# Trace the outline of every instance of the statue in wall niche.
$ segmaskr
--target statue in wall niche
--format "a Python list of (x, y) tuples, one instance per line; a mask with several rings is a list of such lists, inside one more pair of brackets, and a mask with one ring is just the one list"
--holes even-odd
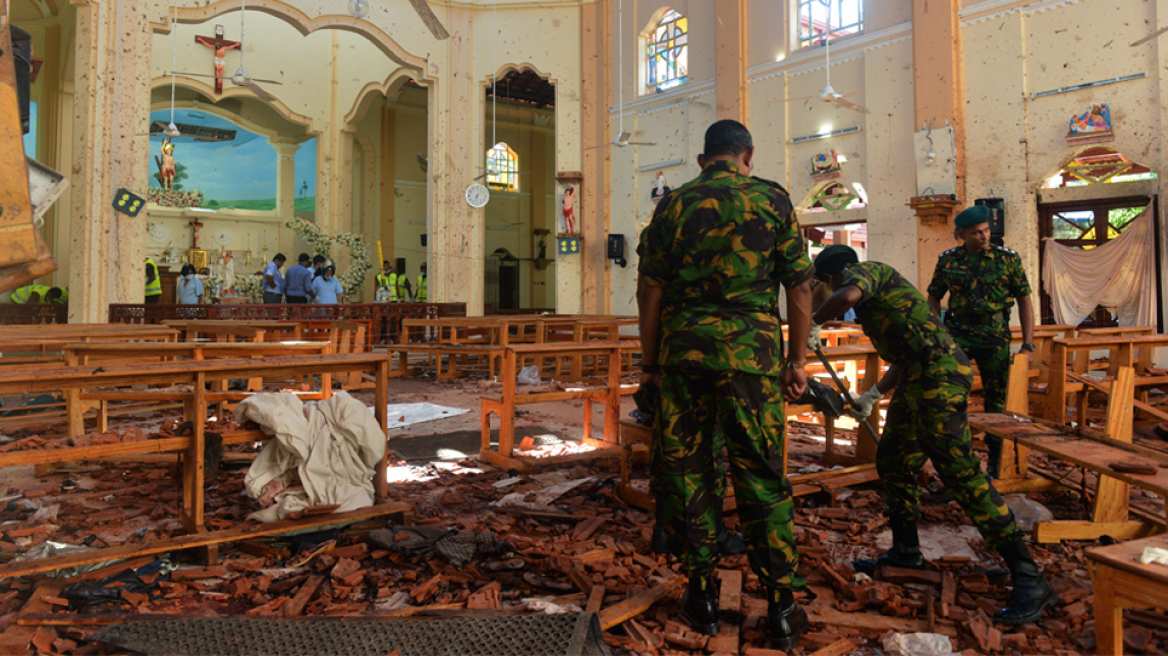
[(164, 189), (170, 190), (173, 188), (173, 184), (176, 173), (176, 160), (173, 154), (175, 147), (169, 138), (164, 138), (161, 148), (161, 158), (155, 158), (159, 168), (159, 176), (161, 184)]
[(812, 176), (827, 176), (831, 174), (840, 172), (842, 167), (839, 161), (839, 157), (837, 153), (833, 148), (827, 153), (819, 153), (812, 157)]
[(226, 292), (234, 289), (235, 267), (232, 252), (225, 250), (225, 247), (221, 247), (220, 264), (220, 276), (222, 279), (222, 291)]
[(1109, 106), (1105, 103), (1095, 105), (1089, 110), (1080, 115), (1071, 115), (1068, 137), (1084, 134), (1110, 132), (1112, 128)]
[(656, 175), (656, 182), (655, 187), (651, 194), (651, 199), (654, 204), (658, 203), (664, 196), (672, 190), (668, 186), (663, 171), (658, 171)]
[(574, 202), (575, 190), (573, 186), (568, 186), (565, 191), (562, 202), (562, 211), (565, 222), (566, 232), (570, 234), (577, 233), (574, 214)]
[(168, 243), (168, 244), (164, 251), (163, 263), (168, 264), (177, 264), (182, 260), (178, 246), (172, 243)]

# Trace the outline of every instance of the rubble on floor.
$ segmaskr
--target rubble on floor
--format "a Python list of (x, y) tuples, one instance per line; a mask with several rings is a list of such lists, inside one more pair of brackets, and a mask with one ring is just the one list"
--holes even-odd
[[(26, 629), (38, 654), (112, 654), (119, 650), (90, 640), (101, 627), (131, 618), (362, 616), (366, 617), (455, 616), (477, 613), (552, 613), (582, 610), (599, 611), (605, 640), (615, 653), (775, 655), (768, 644), (764, 593), (744, 554), (723, 558), (717, 572), (723, 627), (718, 636), (697, 635), (680, 617), (681, 580), (677, 558), (651, 552), (652, 514), (625, 504), (614, 494), (619, 470), (612, 459), (530, 475), (515, 475), (466, 459), (460, 462), (392, 462), (390, 497), (415, 505), (407, 526), (390, 526), (383, 520), (360, 521), (342, 528), (280, 539), (256, 539), (222, 547), (217, 565), (198, 565), (195, 553), (172, 553), (167, 560), (143, 557), (56, 579), (33, 577), (0, 581), (0, 630)], [(1092, 586), (1082, 551), (1100, 542), (1034, 546), (1033, 552), (1062, 599), (1040, 622), (1016, 627), (997, 626), (990, 619), (1008, 598), (1007, 577), (996, 554), (987, 551), (962, 512), (934, 479), (922, 498), (922, 535), (926, 551), (935, 542), (943, 552), (927, 571), (885, 570), (873, 579), (853, 573), (849, 562), (878, 552), (887, 524), (877, 484), (799, 498), (795, 530), (808, 587), (801, 598), (814, 624), (791, 655), (878, 654), (893, 635), (925, 632), (949, 636), (956, 654), (1094, 654)], [(41, 478), (36, 484), (0, 488), (0, 562), (52, 541), (98, 547), (147, 542), (184, 533), (178, 517), (179, 487), (170, 463), (84, 463)], [(211, 530), (239, 526), (258, 506), (245, 494), (240, 464), (225, 456), (223, 470), (208, 479), (206, 523)], [(1130, 654), (1168, 652), (1168, 615), (1162, 611), (1128, 612), (1124, 636)], [(819, 465), (824, 443), (822, 428), (809, 423), (791, 422), (789, 471)], [(1080, 518), (1089, 506), (1085, 493), (1045, 492), (1030, 494), (1058, 518)], [(1040, 455), (1032, 455), (1032, 467), (1072, 479), (1079, 471)], [(854, 441), (854, 434), (837, 428), (836, 446)], [(534, 405), (528, 420), (540, 424), (541, 410)], [(726, 525), (737, 532), (738, 516), (729, 514)], [(166, 432), (181, 433), (181, 427), (168, 423)]]

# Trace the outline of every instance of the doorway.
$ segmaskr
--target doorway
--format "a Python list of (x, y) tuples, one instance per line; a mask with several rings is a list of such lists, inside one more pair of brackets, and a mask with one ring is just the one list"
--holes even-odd
[[(1149, 201), (1149, 196), (1130, 196), (1132, 197), (1098, 199), (1061, 203), (1039, 204), (1039, 234), (1040, 244), (1049, 238), (1060, 244), (1079, 249), (1087, 250), (1098, 247), (1119, 236), (1144, 209)], [(1045, 249), (1040, 247), (1040, 279), (1039, 283), (1041, 324), (1055, 324), (1053, 308), (1042, 277), (1045, 263)], [(1104, 308), (1099, 307), (1081, 324), (1081, 328), (1113, 327), (1119, 325), (1114, 314)], [(1157, 290), (1157, 299), (1164, 298), (1160, 276), (1162, 250), (1158, 221), (1156, 221), (1155, 251)], [(1153, 216), (1159, 217), (1158, 197), (1151, 197)], [(1157, 318), (1158, 330), (1163, 333), (1163, 319)]]

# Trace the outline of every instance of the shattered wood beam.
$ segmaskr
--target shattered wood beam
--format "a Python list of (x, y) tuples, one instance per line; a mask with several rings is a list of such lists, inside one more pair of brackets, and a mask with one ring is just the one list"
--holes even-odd
[[(51, 605), (44, 597), (57, 597), (64, 588), (67, 583), (63, 580), (46, 579), (39, 582), (28, 601), (21, 610), (21, 614), (35, 614), (46, 613), (51, 610)], [(34, 627), (18, 626), (11, 626), (0, 635), (0, 656), (12, 656), (25, 654), (36, 631)]]
[[(1091, 377), (1081, 375), (1068, 371), (1066, 374), (1068, 378), (1072, 379), (1100, 392), (1110, 396), (1111, 392), (1111, 386), (1095, 381)], [(1135, 398), (1133, 402), (1134, 407), (1163, 421), (1168, 421), (1168, 413)]]
[(368, 518), (407, 512), (413, 509), (411, 505), (397, 502), (390, 502), (344, 513), (314, 516), (297, 520), (286, 520), (219, 531), (213, 531), (153, 541), (149, 543), (126, 545), (0, 565), (0, 579), (50, 571), (122, 558), (129, 558), (238, 541), (251, 538), (346, 523)]
[[(839, 627), (885, 631), (889, 630), (906, 633), (927, 632), (927, 623), (922, 620), (915, 620), (892, 617), (866, 612), (847, 613), (828, 607), (808, 608), (807, 613), (811, 622), (827, 624), (833, 626)], [(956, 629), (943, 626), (937, 626), (938, 632), (956, 638)]]
[(636, 617), (649, 609), (652, 605), (665, 598), (671, 592), (682, 585), (687, 578), (683, 576), (676, 576), (664, 583), (636, 596), (604, 609), (600, 613), (600, 621), (602, 630), (606, 631), (620, 624), (629, 619)]

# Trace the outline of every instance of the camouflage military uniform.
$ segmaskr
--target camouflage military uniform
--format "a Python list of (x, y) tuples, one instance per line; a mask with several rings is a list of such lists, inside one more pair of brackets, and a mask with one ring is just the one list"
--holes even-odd
[(708, 164), (698, 178), (663, 197), (639, 244), (640, 274), (644, 284), (663, 288), (662, 340), (658, 363), (663, 369), (659, 410), (655, 425), (652, 485), (665, 505), (662, 515), (673, 546), (680, 547), (684, 569), (690, 573), (710, 573), (716, 563), (715, 539), (720, 523), (714, 501), (722, 483), (715, 461), (715, 423), (723, 427), (749, 561), (762, 582), (773, 589), (800, 587), (804, 583), (795, 572), (799, 560), (792, 531), (793, 507), (791, 488), (782, 471), (785, 431), (785, 406), (781, 391), (782, 357), (780, 323), (776, 305), (779, 285), (796, 286), (811, 277), (812, 269), (789, 198), (779, 185), (743, 175), (733, 163), (717, 161)]
[(884, 486), (888, 517), (911, 522), (918, 519), (920, 488), (917, 476), (927, 459), (931, 460), (946, 488), (974, 522), (991, 549), (1020, 535), (1009, 508), (981, 469), (981, 460), (971, 451), (971, 437), (967, 421), (967, 400), (973, 377), (969, 362), (932, 310), (923, 295), (890, 266), (875, 261), (850, 265), (844, 272), (845, 285), (855, 285), (864, 295), (855, 308), (857, 319), (883, 360), (904, 367), (889, 407), (886, 423), (877, 452), (877, 468)]
[[(1032, 294), (1019, 257), (1014, 251), (998, 246), (991, 246), (979, 253), (970, 253), (963, 247), (951, 249), (941, 255), (927, 291), (934, 298), (941, 299), (949, 292), (948, 310), (945, 314), (945, 325), (970, 360), (976, 362), (982, 381), (985, 412), (1004, 412), (1010, 357), (1011, 332), (1009, 326), (1010, 312), (1015, 299)], [(987, 435), (987, 439), (1002, 439)]]

